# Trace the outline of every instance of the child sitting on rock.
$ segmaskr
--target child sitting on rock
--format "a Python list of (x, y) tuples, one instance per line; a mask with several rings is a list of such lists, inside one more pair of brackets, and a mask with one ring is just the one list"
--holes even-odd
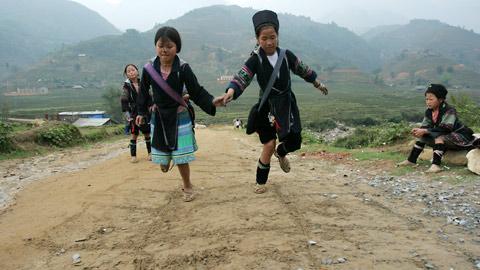
[(440, 84), (431, 84), (427, 89), (425, 93), (425, 98), (427, 109), (422, 123), (420, 128), (414, 128), (411, 132), (414, 137), (418, 138), (410, 153), (408, 159), (398, 164), (400, 166), (411, 166), (416, 165), (417, 159), (426, 145), (433, 147), (433, 153), (432, 166), (425, 172), (430, 173), (436, 173), (443, 170), (440, 166), (442, 157), (447, 150), (468, 150), (474, 148), (477, 143), (472, 130), (459, 121), (455, 108), (446, 103), (446, 96), (448, 92), (446, 88)]

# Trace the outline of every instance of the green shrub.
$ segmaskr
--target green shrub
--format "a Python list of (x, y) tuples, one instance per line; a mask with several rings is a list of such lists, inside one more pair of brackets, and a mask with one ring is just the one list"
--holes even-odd
[(339, 139), (334, 142), (334, 146), (347, 148), (351, 149), (363, 147), (373, 147), (390, 144), (403, 140), (407, 137), (411, 129), (411, 128), (405, 121), (400, 123), (385, 123), (377, 126), (371, 127), (367, 127), (357, 128), (354, 133), (350, 136), (343, 138)]
[(305, 130), (302, 130), (302, 143), (307, 145), (312, 144), (316, 144), (321, 143), (324, 141), (313, 133), (313, 132)]
[(83, 136), (86, 141), (93, 142), (101, 140), (109, 137), (112, 136), (124, 134), (124, 126), (120, 125), (119, 126), (111, 127), (102, 127), (93, 131), (83, 135)]
[(362, 118), (359, 118), (349, 119), (345, 121), (347, 123), (345, 124), (356, 126), (374, 126), (379, 124), (381, 123), (377, 120), (370, 117), (366, 117)]
[(460, 95), (451, 97), (451, 104), (456, 108), (458, 116), (462, 123), (474, 129), (476, 128), (480, 128), (480, 107), (473, 101), (471, 97), (470, 97), (465, 94)]
[(7, 123), (0, 121), (0, 153), (8, 153), (15, 149), (11, 136), (13, 129), (11, 125)]
[(44, 144), (52, 146), (63, 147), (70, 146), (76, 144), (82, 140), (82, 136), (77, 127), (70, 124), (62, 123), (53, 123), (41, 129), (37, 135), (35, 141), (40, 144)]
[(331, 119), (326, 119), (322, 120), (315, 120), (307, 123), (306, 126), (306, 127), (316, 131), (323, 131), (333, 129), (338, 126), (337, 125), (336, 122)]

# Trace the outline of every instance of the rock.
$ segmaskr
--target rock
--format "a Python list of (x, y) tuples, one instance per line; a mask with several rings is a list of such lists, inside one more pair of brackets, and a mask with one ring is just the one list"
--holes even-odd
[(326, 259), (322, 259), (321, 263), (324, 265), (329, 265), (333, 264), (333, 260), (330, 258), (324, 258)]
[(467, 165), (469, 170), (476, 174), (480, 175), (480, 149), (475, 149), (470, 151), (469, 151), (466, 156), (468, 163)]
[(79, 253), (75, 253), (72, 257), (72, 263), (75, 264), (79, 264), (81, 261), (81, 257)]
[[(467, 165), (468, 161), (466, 156), (468, 151), (464, 150), (466, 151), (446, 151), (442, 159), (442, 163), (445, 163), (457, 165)], [(418, 158), (422, 160), (426, 160), (430, 161), (432, 159), (433, 155), (433, 150), (430, 148), (425, 148), (424, 150)]]
[(309, 240), (308, 243), (308, 245), (313, 246), (311, 245), (316, 245), (317, 243), (317, 242), (313, 240)]

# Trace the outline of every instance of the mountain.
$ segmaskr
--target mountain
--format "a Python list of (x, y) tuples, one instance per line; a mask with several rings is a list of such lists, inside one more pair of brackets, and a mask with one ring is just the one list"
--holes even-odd
[(100, 36), (120, 33), (121, 32), (97, 13), (75, 2), (64, 0), (0, 0), (0, 53), (0, 74), (11, 73), (15, 72), (23, 67), (30, 65), (42, 58), (48, 53), (58, 49), (68, 44), (72, 44), (84, 40), (88, 40)]
[(370, 30), (361, 35), (362, 38), (369, 42), (371, 42), (372, 39), (383, 34), (391, 32), (397, 30), (397, 29), (402, 27), (404, 25), (381, 25), (383, 26), (379, 26), (369, 29)]
[(480, 35), (471, 30), (469, 31), (459, 27), (451, 26), (436, 20), (423, 20), (417, 19), (411, 21), (406, 25), (380, 29), (375, 29), (363, 35), (370, 45), (378, 50), (383, 60), (388, 61), (396, 57), (405, 51), (416, 52), (429, 51), (434, 54), (439, 54), (453, 61), (458, 64), (462, 64), (480, 73)]
[[(371, 30), (360, 37), (347, 29), (339, 26), (334, 23), (326, 24), (317, 23), (306, 17), (287, 14), (279, 14), (280, 26), (280, 46), (290, 49), (309, 65), (321, 73), (322, 77), (331, 80), (357, 82), (368, 82), (371, 77), (365, 73), (373, 71), (376, 83), (401, 84), (417, 85), (432, 82), (443, 82), (451, 85), (480, 87), (479, 77), (480, 69), (480, 35), (436, 21), (426, 20), (413, 20), (405, 25), (382, 26)], [(110, 35), (98, 37), (71, 45), (64, 45), (29, 67), (28, 71), (19, 72), (9, 78), (9, 88), (46, 86), (50, 88), (70, 87), (74, 85), (81, 85), (85, 87), (103, 87), (107, 84), (119, 84), (123, 81), (122, 72), (126, 63), (133, 63), (140, 66), (155, 55), (153, 40), (156, 30), (162, 26), (169, 25), (178, 29), (182, 37), (182, 50), (179, 56), (190, 64), (202, 83), (208, 83), (217, 88), (216, 79), (223, 75), (233, 75), (248, 57), (256, 42), (251, 19), (256, 10), (234, 6), (217, 5), (193, 10), (178, 18), (170, 20), (144, 33), (131, 29), (120, 35)]]
[(470, 88), (479, 89), (480, 85), (479, 74), (463, 64), (459, 64), (451, 59), (445, 57), (440, 54), (427, 50), (419, 52), (415, 52), (405, 51), (398, 56), (386, 63), (381, 71), (381, 77), (387, 84), (424, 86), (434, 82), (441, 83), (456, 88)]
[[(29, 76), (24, 73), (17, 73), (17, 79), (28, 77), (32, 80), (54, 87), (64, 84), (82, 84), (101, 85), (104, 81), (109, 83), (121, 81), (123, 68), (126, 63), (141, 64), (154, 55), (154, 35), (159, 26), (168, 25), (177, 28), (182, 36), (182, 51), (179, 56), (189, 62), (199, 77), (213, 80), (222, 75), (230, 75), (237, 71), (249, 55), (256, 43), (251, 18), (256, 10), (234, 6), (217, 5), (193, 10), (178, 18), (157, 26), (152, 30), (142, 33), (135, 30), (129, 30), (122, 35), (101, 37), (67, 46), (49, 55), (29, 71)], [(317, 23), (308, 18), (279, 13), (280, 27), (280, 46), (289, 48), (308, 64), (319, 71), (323, 68), (344, 67), (358, 67), (368, 71), (379, 66), (379, 59), (376, 52), (361, 38), (350, 31), (335, 24), (323, 24)]]

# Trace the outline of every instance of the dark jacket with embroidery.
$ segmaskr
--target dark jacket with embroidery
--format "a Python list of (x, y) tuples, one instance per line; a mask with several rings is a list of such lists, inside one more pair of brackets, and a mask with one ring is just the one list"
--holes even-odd
[[(133, 85), (129, 79), (128, 79), (124, 82), (123, 87), (123, 91), (121, 97), (121, 102), (122, 112), (129, 112), (132, 119), (133, 117), (133, 119), (138, 115), (137, 104), (137, 98), (138, 94)], [(152, 101), (153, 100), (149, 99), (146, 101), (149, 108), (152, 104)], [(140, 79), (139, 81), (139, 88), (140, 86)]]
[(458, 119), (456, 109), (444, 102), (440, 105), (439, 114), (436, 122), (434, 122), (432, 116), (433, 110), (428, 108), (425, 112), (425, 115), (420, 128), (424, 128), (428, 130), (431, 136), (436, 137), (454, 132), (458, 133), (465, 137), (469, 141), (472, 137), (473, 131), (465, 125)]
[[(297, 133), (301, 132), (301, 125), (299, 111), (297, 105), (296, 100), (291, 88), (291, 82), (290, 71), (301, 77), (306, 81), (312, 83), (316, 80), (317, 74), (305, 64), (289, 50), (286, 50), (286, 54), (281, 66), (279, 74), (273, 85), (272, 89), (268, 98), (269, 106), (264, 106), (261, 111), (258, 119), (264, 119), (269, 112), (273, 114), (277, 123), (277, 132), (279, 136), (281, 142), (290, 132)], [(259, 96), (260, 101), (270, 77), (273, 71), (273, 67), (270, 63), (264, 51), (260, 48), (258, 52), (254, 52), (229, 84), (227, 88), (232, 88), (235, 90), (234, 99), (238, 98), (248, 86), (256, 74), (258, 83), (260, 87)], [(277, 48), (278, 54), (281, 48)]]
[[(157, 108), (155, 112), (155, 128), (153, 133), (152, 146), (162, 151), (167, 152), (172, 151), (177, 149), (178, 129), (178, 118), (177, 111), (179, 104), (173, 99), (160, 87), (156, 84), (148, 72), (143, 68), (140, 90), (137, 100), (138, 113), (143, 116), (148, 114), (148, 102), (150, 95), (150, 89), (152, 89), (153, 101)], [(208, 114), (215, 115), (216, 111), (216, 107), (212, 104), (213, 98), (199, 83), (188, 63), (181, 62), (180, 58), (176, 56), (170, 73), (166, 81), (170, 86), (174, 90), (181, 96), (185, 87), (192, 101)], [(156, 71), (160, 74), (160, 61), (159, 57), (155, 57), (152, 61)]]

